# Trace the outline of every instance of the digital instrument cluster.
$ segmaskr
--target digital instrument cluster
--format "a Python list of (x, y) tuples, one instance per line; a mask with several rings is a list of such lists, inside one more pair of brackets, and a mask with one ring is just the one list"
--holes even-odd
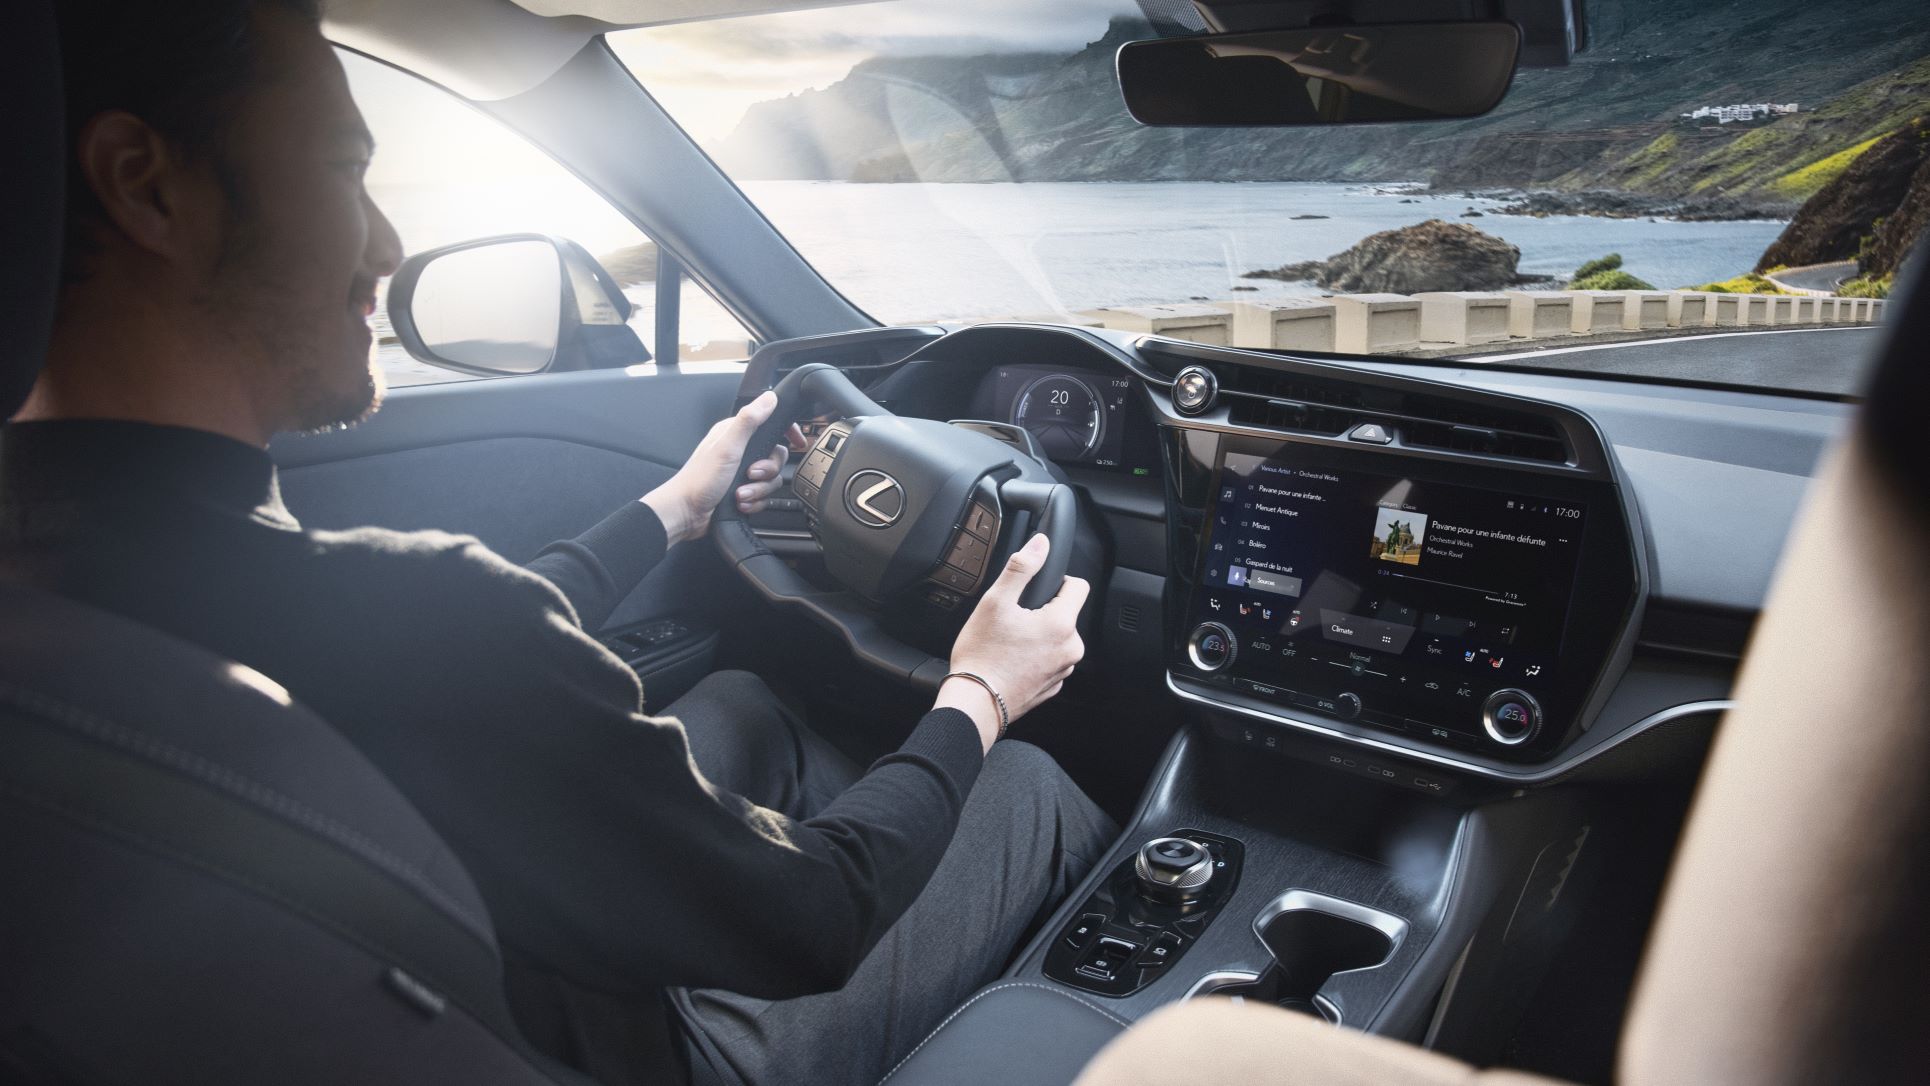
[(1048, 458), (1061, 465), (1076, 464), (1149, 476), (1158, 456), (1147, 426), (1131, 403), (1133, 380), (1124, 374), (1087, 372), (1046, 366), (1018, 365), (997, 366), (987, 377), (977, 405), (984, 417), (1020, 427), (1032, 434)]
[(1492, 754), (1547, 744), (1575, 714), (1599, 662), (1564, 652), (1592, 513), (1587, 499), (1524, 487), (1502, 489), (1451, 483), (1405, 470), (1397, 458), (1366, 459), (1265, 440), (1230, 439), (1222, 446), (1205, 509), (1205, 528), (1178, 671), (1267, 703)]

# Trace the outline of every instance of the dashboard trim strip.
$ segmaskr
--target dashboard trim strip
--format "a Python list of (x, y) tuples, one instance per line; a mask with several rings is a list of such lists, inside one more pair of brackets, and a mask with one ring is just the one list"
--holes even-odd
[(1708, 699), (1675, 705), (1643, 717), (1591, 749), (1547, 765), (1510, 770), (1474, 763), (1409, 747), (1401, 744), (1340, 731), (1321, 724), (1276, 712), (1268, 712), (1203, 695), (1179, 686), (1172, 671), (1166, 672), (1167, 689), (1183, 699), (1225, 711), (1295, 728), (1321, 737), (1370, 748), (1494, 780), (1531, 785), (1561, 777), (1632, 738), (1662, 724), (1688, 716), (1726, 712), (1734, 707), (1733, 699)]

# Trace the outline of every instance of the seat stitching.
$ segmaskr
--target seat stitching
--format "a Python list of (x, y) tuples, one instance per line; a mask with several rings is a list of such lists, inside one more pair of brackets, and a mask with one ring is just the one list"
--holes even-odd
[(206, 758), (80, 710), (44, 694), (0, 682), (0, 694), (26, 709), (99, 741), (157, 761), (285, 817), (384, 868), (479, 933), (488, 933), (491, 926), (433, 883), (419, 868), (357, 831), (292, 798)]
[(1095, 1012), (1124, 1028), (1130, 1028), (1130, 1022), (1084, 999), (1058, 988), (1033, 982), (1013, 981), (995, 985), (982, 991), (955, 1010), (934, 1029), (879, 1081), (879, 1086), (887, 1082), (894, 1076), (931, 1040), (957, 1017), (981, 999), (998, 991), (1015, 988), (1034, 988), (1066, 998)]

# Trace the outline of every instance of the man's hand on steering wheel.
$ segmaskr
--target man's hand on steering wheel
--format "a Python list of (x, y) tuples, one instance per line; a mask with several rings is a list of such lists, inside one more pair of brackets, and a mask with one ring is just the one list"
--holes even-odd
[[(1041, 533), (1012, 554), (996, 581), (987, 589), (957, 637), (950, 658), (950, 670), (979, 676), (1002, 699), (1010, 722), (1057, 694), (1085, 652), (1077, 627), (1077, 619), (1091, 588), (1086, 580), (1067, 575), (1055, 597), (1036, 611), (1019, 605), (1020, 593), (1044, 565), (1049, 549), (1048, 538)], [(972, 717), (987, 751), (1000, 733), (1000, 708), (989, 691), (968, 679), (948, 678), (940, 688), (934, 707), (958, 708)]]
[[(765, 392), (733, 415), (715, 423), (674, 477), (642, 498), (663, 521), (669, 544), (702, 537), (708, 529), (712, 515), (740, 468), (750, 436), (770, 417), (779, 400), (773, 392)], [(748, 470), (749, 482), (739, 487), (735, 496), (738, 510), (745, 514), (758, 513), (781, 485), (781, 473), (790, 451), (786, 445), (778, 444), (770, 456), (752, 463)], [(794, 425), (787, 435), (792, 442), (802, 443), (802, 434)]]

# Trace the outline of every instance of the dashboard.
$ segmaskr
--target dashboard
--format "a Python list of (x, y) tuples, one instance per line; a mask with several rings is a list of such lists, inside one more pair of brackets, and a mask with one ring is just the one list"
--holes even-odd
[(1736, 661), (1809, 474), (1852, 410), (1838, 402), (1423, 363), (1371, 363), (1244, 351), (1092, 329), (1039, 325), (987, 325), (961, 329), (882, 329), (771, 345), (754, 360), (739, 394), (750, 397), (804, 360), (838, 363), (891, 411), (928, 418), (984, 420), (1024, 429), (1105, 522), (1111, 577), (1105, 592), (1102, 661), (1122, 680), (1154, 670), (1175, 707), (1196, 715), (1220, 739), (1320, 760), (1358, 774), (1437, 793), (1468, 777), (1520, 785), (1559, 779), (1722, 711)]

